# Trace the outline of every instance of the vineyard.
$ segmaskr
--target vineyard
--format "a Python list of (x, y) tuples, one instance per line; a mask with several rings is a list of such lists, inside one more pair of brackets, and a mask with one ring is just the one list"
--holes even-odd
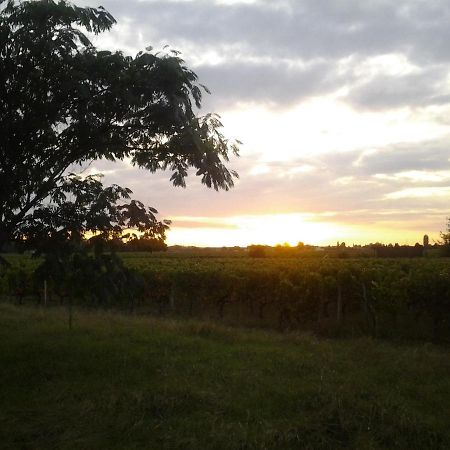
[(369, 259), (349, 260), (310, 258), (265, 258), (257, 259), (242, 257), (221, 258), (139, 254), (131, 253), (122, 255), (123, 267), (113, 263), (105, 256), (95, 267), (81, 261), (76, 268), (70, 267), (65, 270), (41, 264), (30, 258), (15, 256), (9, 269), (3, 269), (0, 285), (2, 297), (18, 304), (35, 302), (39, 304), (75, 304), (90, 308), (112, 308), (132, 313), (216, 319), (230, 324), (274, 328), (281, 330), (308, 330), (324, 335), (343, 334), (445, 340), (449, 339), (450, 291), (450, 260), (405, 259), (401, 260)]

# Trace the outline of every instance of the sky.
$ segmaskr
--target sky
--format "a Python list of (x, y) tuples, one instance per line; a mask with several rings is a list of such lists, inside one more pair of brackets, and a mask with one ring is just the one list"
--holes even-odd
[[(161, 218), (171, 219), (173, 224), (168, 236), (168, 245), (224, 246), (305, 242), (316, 245), (326, 245), (344, 241), (349, 245), (375, 242), (413, 244), (428, 233), (433, 243), (445, 229), (450, 207), (450, 1), (440, 0), (102, 0), (102, 4), (118, 21), (111, 31), (95, 37), (94, 42), (99, 48), (118, 49), (133, 55), (148, 46), (158, 50), (167, 45), (181, 52), (183, 58), (213, 94), (205, 96), (199, 115), (215, 112), (221, 115), (225, 136), (243, 141), (240, 158), (232, 158), (229, 165), (241, 176), (230, 192), (216, 192), (205, 187), (195, 176), (189, 177), (187, 189), (172, 187), (169, 173), (152, 174), (132, 167), (126, 162), (117, 164), (94, 162), (88, 170), (105, 174), (105, 183), (117, 183), (130, 187), (137, 198), (158, 209)], [(77, 0), (78, 5), (100, 6), (93, 0)]]

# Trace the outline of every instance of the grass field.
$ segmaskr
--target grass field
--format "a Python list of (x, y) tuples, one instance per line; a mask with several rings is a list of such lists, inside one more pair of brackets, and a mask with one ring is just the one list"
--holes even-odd
[(75, 312), (72, 331), (68, 329), (67, 311), (63, 309), (44, 310), (0, 304), (0, 448), (7, 449), (329, 449), (345, 448), (366, 449), (396, 448), (401, 449), (425, 449), (450, 448), (449, 410), (450, 406), (450, 350), (429, 344), (399, 345), (368, 339), (336, 340), (320, 340), (307, 336), (234, 329), (203, 322), (139, 318), (102, 313)]

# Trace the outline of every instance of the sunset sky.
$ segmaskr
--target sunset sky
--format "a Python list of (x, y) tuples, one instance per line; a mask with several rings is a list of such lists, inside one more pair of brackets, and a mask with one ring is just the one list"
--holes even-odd
[[(137, 198), (159, 209), (162, 218), (173, 219), (173, 226), (168, 236), (168, 244), (211, 246), (289, 243), (303, 242), (319, 245), (344, 241), (348, 244), (376, 242), (416, 243), (426, 233), (436, 240), (445, 226), (450, 207), (450, 6), (449, 0), (366, 1), (356, 0), (222, 0), (102, 0), (101, 4), (119, 21), (112, 31), (93, 39), (97, 46), (134, 54), (150, 45), (159, 50), (166, 44), (180, 51), (188, 64), (211, 91), (199, 113), (216, 112), (221, 115), (226, 135), (243, 141), (240, 158), (231, 159), (230, 166), (239, 172), (240, 178), (232, 191), (218, 193), (203, 186), (194, 176), (188, 178), (188, 189), (173, 188), (169, 181), (170, 173), (153, 174), (130, 167), (126, 162), (119, 164), (96, 162), (88, 170), (95, 172), (104, 171), (106, 183), (117, 183), (130, 187)], [(95, 1), (77, 0), (78, 5), (99, 6)]]

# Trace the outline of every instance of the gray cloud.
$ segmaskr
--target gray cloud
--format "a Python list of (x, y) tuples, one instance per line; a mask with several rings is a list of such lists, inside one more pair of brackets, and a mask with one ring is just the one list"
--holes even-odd
[(360, 158), (357, 169), (360, 174), (367, 175), (380, 173), (389, 174), (403, 171), (414, 170), (450, 170), (450, 137), (439, 141), (425, 142), (410, 144), (398, 144), (389, 146), (374, 153), (368, 153)]
[(450, 59), (450, 51), (443, 45), (450, 34), (447, 24), (450, 17), (450, 5), (445, 0), (427, 2), (406, 0), (394, 2), (382, 1), (361, 2), (356, 0), (341, 1), (311, 0), (285, 2), (286, 8), (270, 8), (270, 2), (219, 4), (210, 0), (203, 0), (186, 2), (121, 0), (109, 0), (103, 3), (118, 18), (127, 17), (135, 22), (135, 29), (166, 43), (169, 38), (172, 44), (183, 42), (193, 42), (199, 47), (209, 47), (218, 48), (222, 45), (239, 44), (251, 50), (253, 54), (273, 56), (274, 55), (307, 59), (314, 58), (319, 54), (323, 57), (338, 58), (354, 54), (374, 55), (399, 51), (429, 59)]
[[(312, 0), (275, 2), (282, 5), (274, 8), (274, 2), (263, 1), (251, 3), (222, 4), (209, 0), (179, 2), (171, 1), (106, 0), (104, 4), (122, 24), (129, 23), (130, 34), (120, 29), (112, 34), (118, 45), (138, 49), (150, 44), (158, 48), (168, 44), (182, 51), (186, 58), (195, 62), (197, 71), (202, 81), (213, 89), (214, 96), (207, 101), (210, 107), (220, 107), (239, 100), (265, 103), (287, 107), (291, 102), (346, 86), (354, 88), (348, 100), (356, 107), (379, 109), (402, 106), (419, 106), (448, 102), (448, 92), (442, 90), (450, 61), (450, 26), (450, 4), (446, 0), (426, 1), (417, 0), (381, 1), (338, 1)], [(359, 80), (352, 69), (368, 58), (391, 53), (402, 54), (421, 69), (421, 74), (398, 77), (381, 75), (371, 80)], [(208, 52), (215, 53), (223, 59), (213, 66), (204, 59)], [(289, 68), (285, 61), (293, 63), (314, 63), (306, 70)], [(350, 70), (341, 72), (340, 60), (352, 57)], [(76, 3), (92, 4), (91, 0)]]
[(333, 64), (322, 61), (318, 61), (304, 68), (292, 67), (285, 63), (250, 63), (244, 64), (240, 62), (227, 63), (218, 65), (202, 66), (197, 69), (203, 80), (207, 80), (208, 87), (214, 92), (220, 92), (220, 96), (214, 103), (214, 96), (206, 99), (206, 108), (213, 101), (215, 106), (224, 107), (240, 102), (261, 103), (271, 106), (281, 105), (285, 108), (309, 97), (328, 93), (338, 88), (343, 81), (342, 76), (333, 76)]
[(450, 99), (447, 78), (449, 71), (447, 66), (442, 66), (428, 68), (418, 73), (403, 75), (384, 75), (378, 76), (352, 89), (347, 99), (353, 105), (363, 108), (375, 110), (382, 110), (412, 105), (415, 106), (422, 106), (437, 105), (449, 103)]

